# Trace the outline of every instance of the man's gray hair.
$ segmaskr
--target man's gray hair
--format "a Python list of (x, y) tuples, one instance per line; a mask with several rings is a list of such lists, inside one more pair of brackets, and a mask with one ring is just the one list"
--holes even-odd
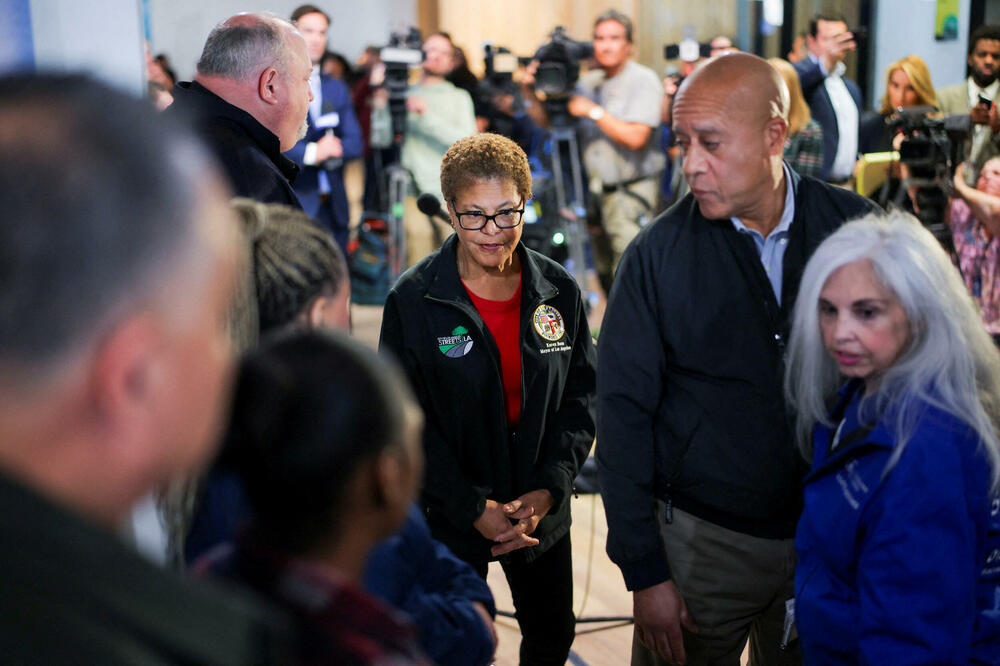
[(899, 439), (888, 468), (896, 463), (928, 403), (955, 416), (977, 432), (992, 469), (994, 487), (1000, 487), (1000, 446), (995, 429), (1000, 421), (1000, 357), (954, 264), (932, 234), (915, 217), (899, 211), (887, 213), (873, 213), (843, 226), (819, 245), (805, 268), (795, 305), (784, 386), (790, 405), (795, 408), (799, 441), (808, 457), (811, 453), (811, 432), (815, 422), (831, 425), (825, 402), (842, 381), (835, 360), (826, 352), (820, 330), (818, 306), (820, 295), (829, 277), (839, 268), (858, 261), (868, 260), (878, 281), (897, 298), (906, 314), (911, 339), (901, 354), (883, 374), (874, 395), (865, 398), (877, 414), (892, 414), (892, 425)]
[(0, 78), (0, 243), (0, 366), (30, 368), (41, 373), (99, 337), (118, 315), (146, 301), (163, 286), (159, 282), (195, 248), (195, 189), (211, 162), (189, 134), (174, 125), (172, 119), (156, 116), (149, 104), (82, 75), (21, 75)]
[(252, 81), (267, 67), (273, 66), (283, 69), (287, 47), (286, 38), (287, 33), (295, 30), (293, 25), (279, 17), (268, 14), (244, 15), (239, 23), (231, 19), (216, 26), (208, 37), (197, 66), (198, 75), (216, 76), (239, 81)]

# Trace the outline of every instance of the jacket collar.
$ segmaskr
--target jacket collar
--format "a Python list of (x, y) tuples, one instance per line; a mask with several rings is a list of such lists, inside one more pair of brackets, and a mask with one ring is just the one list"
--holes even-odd
[[(893, 438), (886, 425), (886, 417), (891, 414), (878, 414), (874, 423), (860, 425), (851, 430), (844, 430), (841, 426), (845, 415), (855, 401), (865, 399), (861, 394), (865, 385), (861, 380), (851, 379), (830, 399), (828, 417), (834, 424), (832, 428), (818, 427), (814, 429), (814, 455), (820, 450), (822, 457), (812, 471), (806, 476), (806, 480), (828, 473), (832, 469), (838, 469), (844, 465), (845, 461), (855, 458), (872, 449), (885, 449), (890, 450), (894, 448)], [(836, 438), (838, 445), (831, 453), (830, 449)]]
[[(471, 302), (461, 281), (457, 266), (457, 234), (452, 234), (444, 243), (428, 265), (428, 285), (425, 296), (437, 300), (466, 304)], [(553, 297), (559, 293), (557, 288), (543, 276), (540, 266), (521, 241), (515, 249), (520, 258), (522, 270), (522, 305), (543, 301)]]
[(292, 184), (300, 168), (291, 160), (283, 155), (280, 150), (280, 142), (277, 136), (246, 111), (233, 105), (195, 81), (177, 83), (173, 92), (176, 98), (180, 92), (180, 97), (188, 103), (202, 119), (221, 118), (228, 120), (243, 130), (288, 180)]

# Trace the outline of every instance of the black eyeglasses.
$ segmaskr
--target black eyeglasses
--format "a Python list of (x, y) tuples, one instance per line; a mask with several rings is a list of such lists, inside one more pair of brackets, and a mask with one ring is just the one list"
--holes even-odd
[[(478, 211), (466, 212), (459, 212), (453, 198), (452, 207), (460, 227), (465, 230), (482, 230), (488, 222), (492, 220), (498, 229), (516, 228), (521, 222), (525, 207), (523, 206), (519, 209), (503, 209), (491, 216)], [(463, 222), (463, 217), (468, 218), (470, 222)]]

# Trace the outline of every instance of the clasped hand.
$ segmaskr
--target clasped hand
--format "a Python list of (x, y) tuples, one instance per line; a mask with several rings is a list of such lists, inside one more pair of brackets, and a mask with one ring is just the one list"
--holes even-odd
[(538, 545), (539, 541), (530, 535), (535, 531), (539, 522), (551, 509), (554, 503), (551, 493), (546, 489), (530, 491), (510, 502), (503, 504), (487, 499), (484, 511), (474, 523), (474, 527), (486, 538), (497, 543), (490, 551), (494, 557), (525, 547)]

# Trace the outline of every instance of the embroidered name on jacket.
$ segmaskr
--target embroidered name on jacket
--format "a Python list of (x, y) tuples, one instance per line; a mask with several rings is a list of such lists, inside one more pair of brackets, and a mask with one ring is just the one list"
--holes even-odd
[(442, 354), (448, 357), (453, 358), (463, 357), (469, 353), (473, 347), (474, 343), (466, 328), (462, 326), (458, 326), (452, 331), (450, 336), (438, 337), (437, 339), (438, 347)]

